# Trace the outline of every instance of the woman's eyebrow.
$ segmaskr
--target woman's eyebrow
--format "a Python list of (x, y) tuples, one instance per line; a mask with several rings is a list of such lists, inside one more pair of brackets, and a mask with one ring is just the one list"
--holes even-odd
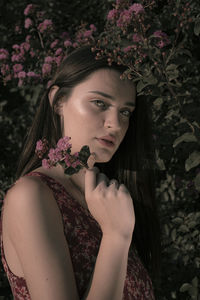
[[(98, 94), (102, 96), (111, 100), (115, 101), (115, 98), (112, 96), (106, 93), (99, 91), (89, 91), (89, 93), (93, 93)], [(130, 106), (135, 107), (135, 103), (131, 102), (127, 102), (124, 104)]]

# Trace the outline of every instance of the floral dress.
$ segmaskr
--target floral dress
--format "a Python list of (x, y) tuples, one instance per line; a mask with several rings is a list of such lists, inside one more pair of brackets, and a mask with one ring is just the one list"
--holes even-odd
[[(37, 176), (52, 190), (53, 194), (61, 213), (65, 235), (69, 248), (75, 276), (76, 283), (80, 300), (82, 299), (89, 283), (95, 264), (102, 237), (102, 232), (99, 225), (90, 213), (88, 209), (79, 204), (66, 190), (61, 184), (51, 177), (39, 172), (31, 172), (25, 176)], [(146, 270), (140, 260), (135, 249), (129, 250), (127, 272), (123, 294), (123, 300), (154, 300), (154, 296), (153, 292), (152, 283)], [(24, 277), (19, 277), (12, 273), (7, 263), (4, 252), (2, 234), (1, 235), (1, 253), (3, 266), (8, 278), (12, 290), (13, 296), (15, 300), (23, 300), (21, 299), (31, 300), (30, 295)]]

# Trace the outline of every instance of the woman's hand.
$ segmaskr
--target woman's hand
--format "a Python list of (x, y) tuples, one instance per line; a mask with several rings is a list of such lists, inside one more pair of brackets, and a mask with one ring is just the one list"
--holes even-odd
[(113, 235), (115, 234), (119, 236), (127, 239), (131, 239), (135, 224), (135, 217), (133, 203), (132, 199), (129, 192), (124, 184), (118, 184), (117, 180), (109, 180), (105, 174), (99, 172), (99, 169), (95, 167), (87, 170), (85, 176), (85, 196), (88, 207), (91, 213), (96, 220), (99, 224), (101, 228), (104, 235)]

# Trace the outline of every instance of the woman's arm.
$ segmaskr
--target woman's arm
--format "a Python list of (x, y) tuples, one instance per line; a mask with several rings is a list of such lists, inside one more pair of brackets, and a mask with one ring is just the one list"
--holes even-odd
[(123, 295), (124, 283), (127, 271), (128, 251), (129, 251), (130, 241), (127, 241), (118, 236), (103, 236), (102, 239), (93, 274), (91, 278), (89, 286), (87, 291), (83, 300), (111, 300), (122, 300)]

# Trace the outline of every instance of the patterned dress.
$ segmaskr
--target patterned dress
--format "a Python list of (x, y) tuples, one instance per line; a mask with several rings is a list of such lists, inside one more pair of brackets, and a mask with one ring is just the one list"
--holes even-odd
[[(52, 190), (53, 194), (61, 213), (62, 217), (65, 235), (69, 248), (75, 276), (78, 291), (80, 300), (81, 300), (87, 289), (95, 264), (102, 236), (102, 232), (99, 225), (89, 212), (89, 210), (80, 205), (66, 190), (61, 184), (51, 177), (50, 177), (39, 172), (31, 172), (25, 176), (37, 176)], [(135, 249), (130, 249), (129, 253), (127, 271), (123, 294), (123, 300), (154, 300), (154, 296), (153, 292), (152, 283), (146, 270), (140, 260)], [(3, 266), (8, 278), (12, 290), (13, 296), (15, 300), (31, 300), (30, 295), (24, 278), (16, 276), (10, 269), (5, 258), (2, 236), (1, 233), (1, 253)]]

